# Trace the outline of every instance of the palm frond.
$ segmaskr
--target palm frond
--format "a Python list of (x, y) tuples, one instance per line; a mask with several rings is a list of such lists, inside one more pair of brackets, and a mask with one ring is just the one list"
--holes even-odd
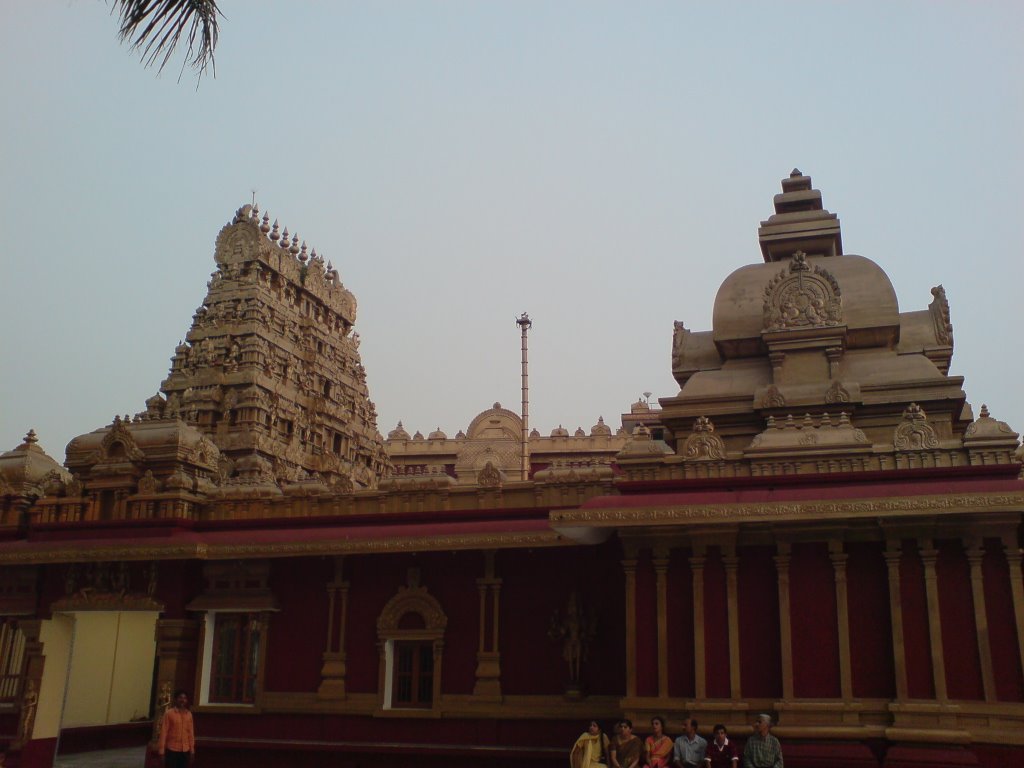
[(201, 78), (209, 66), (215, 72), (214, 52), (218, 37), (218, 17), (223, 15), (217, 7), (217, 0), (114, 0), (114, 7), (120, 18), (120, 40), (130, 43), (132, 51), (139, 51), (144, 65), (148, 67), (158, 63), (158, 71), (163, 71), (184, 36), (188, 46), (184, 63), (194, 68)]

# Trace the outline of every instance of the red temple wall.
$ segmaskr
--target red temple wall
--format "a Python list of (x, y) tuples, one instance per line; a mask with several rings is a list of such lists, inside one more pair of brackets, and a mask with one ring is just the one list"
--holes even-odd
[(668, 676), (669, 695), (676, 697), (695, 696), (693, 578), (688, 559), (690, 550), (675, 550), (671, 554), (667, 579), (667, 596)]
[(986, 540), (986, 551), (982, 564), (986, 603), (986, 611), (995, 679), (996, 696), (999, 701), (1024, 701), (1024, 682), (1019, 654), (1010, 577), (1007, 560), (998, 539)]
[(502, 689), (504, 694), (561, 694), (568, 679), (568, 667), (562, 656), (562, 644), (548, 636), (551, 618), (556, 611), (563, 615), (569, 595), (575, 588), (587, 609), (596, 615), (596, 635), (583, 666), (583, 676), (591, 694), (622, 695), (625, 689), (623, 660), (625, 655), (624, 602), (624, 581), (620, 563), (622, 556), (618, 542), (613, 540), (601, 546), (556, 548), (499, 553), (500, 574), (503, 579), (501, 614)]
[(707, 695), (711, 698), (730, 698), (728, 615), (727, 590), (725, 569), (717, 546), (708, 549), (704, 572), (705, 589), (704, 622)]
[(840, 696), (838, 633), (835, 593), (834, 570), (825, 541), (793, 544), (790, 566), (790, 603), (793, 669), (793, 688), (795, 696), (811, 698), (831, 698)]
[(739, 548), (738, 593), (742, 693), (746, 697), (781, 697), (782, 693), (777, 570), (773, 558), (776, 549), (771, 546)]
[(935, 695), (930, 647), (928, 614), (923, 565), (920, 559), (916, 539), (903, 540), (900, 568), (900, 587), (908, 693), (910, 698), (931, 698)]
[(954, 699), (985, 699), (981, 676), (969, 565), (964, 550), (963, 543), (959, 540), (935, 542), (939, 553), (936, 564), (936, 569), (942, 631), (943, 652), (948, 696)]
[(895, 683), (887, 566), (883, 558), (884, 544), (880, 542), (852, 542), (847, 544), (847, 597), (849, 621), (852, 687), (854, 697), (874, 698), (890, 698), (895, 696)]
[(294, 558), (286, 560), (271, 560), (269, 586), (281, 608), (280, 612), (273, 614), (268, 624), (264, 686), (267, 691), (315, 691), (319, 685), (323, 653), (326, 646), (327, 622), (327, 601), (326, 584), (333, 576), (333, 563), (328, 558)]

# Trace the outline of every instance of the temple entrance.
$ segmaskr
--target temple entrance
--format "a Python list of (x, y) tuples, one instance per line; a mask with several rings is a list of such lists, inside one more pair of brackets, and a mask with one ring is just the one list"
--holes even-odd
[(54, 614), (54, 639), (60, 638), (68, 646), (64, 665), (46, 663), (46, 677), (63, 675), (64, 692), (62, 709), (59, 720), (58, 756), (102, 749), (145, 745), (151, 733), (151, 703), (156, 646), (155, 627), (159, 613), (155, 611), (125, 611), (79, 610)]

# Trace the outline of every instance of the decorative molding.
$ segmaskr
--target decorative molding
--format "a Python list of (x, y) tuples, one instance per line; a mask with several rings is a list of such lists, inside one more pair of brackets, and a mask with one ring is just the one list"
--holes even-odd
[(725, 446), (722, 438), (714, 434), (714, 426), (710, 419), (704, 416), (699, 416), (695, 421), (692, 433), (686, 440), (682, 452), (684, 459), (691, 461), (710, 460), (725, 460)]
[(1024, 494), (993, 494), (989, 495), (933, 495), (897, 498), (882, 498), (847, 501), (782, 502), (751, 504), (727, 504), (634, 508), (582, 509), (551, 511), (550, 518), (553, 523), (561, 524), (584, 523), (639, 524), (685, 522), (702, 523), (715, 522), (732, 523), (751, 520), (814, 519), (842, 517), (871, 516), (907, 513), (948, 514), (998, 510), (1016, 512), (1024, 511)]
[(282, 557), (393, 552), (444, 551), (468, 549), (490, 549), (571, 545), (575, 543), (554, 531), (539, 531), (531, 533), (510, 533), (381, 538), (362, 540), (340, 539), (328, 541), (300, 542), (281, 544), (236, 544), (213, 545), (201, 543), (183, 545), (88, 548), (79, 546), (32, 552), (0, 552), (0, 564), (17, 564), (91, 562), (115, 559), (127, 561), (186, 559), (212, 560), (263, 557)]

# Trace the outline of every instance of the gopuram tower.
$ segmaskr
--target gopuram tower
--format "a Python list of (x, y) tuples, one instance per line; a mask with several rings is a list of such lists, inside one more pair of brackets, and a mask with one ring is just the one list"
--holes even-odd
[(157, 395), (146, 402), (149, 418), (180, 418), (210, 437), (221, 452), (219, 472), (223, 487), (311, 481), (344, 490), (373, 487), (390, 470), (358, 351), (359, 337), (352, 331), (356, 315), (356, 297), (342, 285), (336, 270), (285, 228), (283, 232), (254, 206), (244, 205), (218, 235), (215, 250), (216, 271), (212, 273), (206, 297), (194, 315), (186, 340), (175, 349), (170, 372)]

